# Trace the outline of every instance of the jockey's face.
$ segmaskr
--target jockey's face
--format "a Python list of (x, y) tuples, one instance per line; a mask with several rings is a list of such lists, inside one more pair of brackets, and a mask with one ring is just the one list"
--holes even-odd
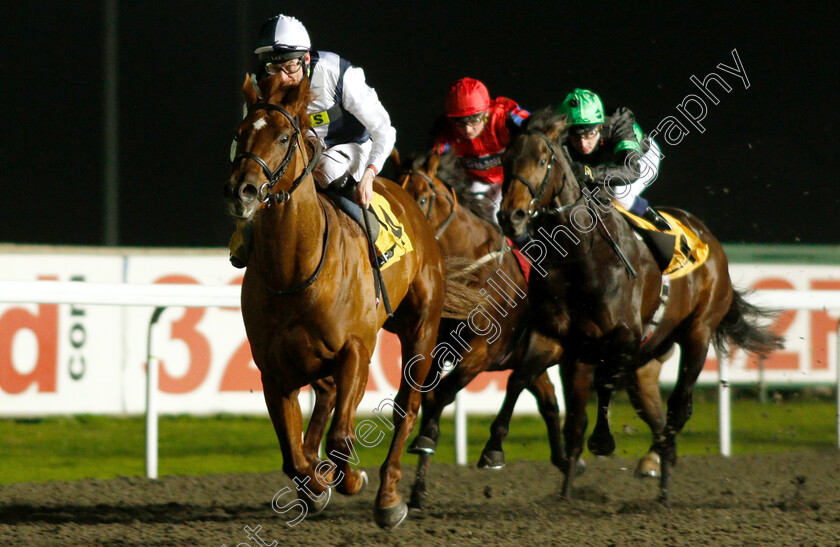
[(587, 155), (593, 152), (596, 148), (600, 139), (600, 125), (598, 127), (586, 133), (578, 134), (574, 132), (571, 133), (569, 138), (574, 149), (582, 154)]
[[(283, 88), (294, 87), (300, 85), (306, 72), (305, 67), (309, 65), (311, 57), (309, 51), (301, 58), (304, 64), (298, 65), (297, 60), (289, 61), (283, 64), (283, 69), (278, 69), (272, 76), (280, 82), (279, 87)], [(286, 70), (293, 71), (291, 74)]]
[(487, 112), (482, 112), (475, 115), (457, 118), (453, 118), (452, 121), (458, 132), (466, 139), (471, 140), (479, 136), (485, 128), (487, 120)]

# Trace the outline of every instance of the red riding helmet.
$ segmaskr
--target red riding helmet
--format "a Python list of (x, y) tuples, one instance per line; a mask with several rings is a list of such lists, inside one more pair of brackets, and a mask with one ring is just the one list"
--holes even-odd
[(453, 83), (448, 90), (445, 103), (447, 117), (459, 117), (470, 116), (488, 110), (490, 106), (490, 100), (489, 93), (485, 85), (480, 81), (470, 78), (463, 78)]

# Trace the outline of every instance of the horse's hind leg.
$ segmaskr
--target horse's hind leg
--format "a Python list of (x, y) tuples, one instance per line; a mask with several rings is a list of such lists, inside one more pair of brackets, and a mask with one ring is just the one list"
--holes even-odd
[(285, 393), (279, 380), (263, 372), (262, 377), (263, 389), (268, 411), (278, 439), (283, 456), (283, 469), (286, 475), (295, 482), (298, 498), (304, 501), (308, 508), (308, 513), (315, 514), (323, 510), (329, 501), (332, 473), (319, 473), (317, 478), (311, 462), (304, 455), (302, 443), (302, 418), (298, 398), (299, 390), (295, 390), (288, 394)]
[(351, 463), (356, 465), (360, 463), (355, 446), (355, 433), (353, 428), (357, 408), (363, 396), (368, 376), (370, 355), (360, 338), (350, 338), (336, 357), (335, 371), (333, 375), (336, 389), (335, 410), (333, 420), (327, 437), (327, 454), (334, 466), (337, 474), (336, 487), (339, 493), (347, 495), (357, 494), (368, 481), (367, 476), (363, 471), (352, 470)]
[(437, 376), (428, 378), (443, 304), (443, 280), (435, 275), (435, 279), (430, 279), (424, 283), (416, 280), (391, 324), (400, 338), (403, 368), (400, 385), (394, 402), (394, 433), (388, 454), (380, 469), (380, 487), (377, 493), (374, 512), (375, 521), (381, 528), (391, 529), (402, 523), (408, 513), (408, 508), (396, 489), (402, 475), (400, 458), (407, 439), (415, 423), (421, 401), (421, 392), (434, 388)]
[(329, 418), (335, 405), (336, 393), (336, 387), (333, 379), (329, 377), (320, 379), (311, 385), (315, 393), (315, 403), (306, 432), (303, 449), (305, 456), (313, 466), (317, 465), (320, 457), (320, 447)]
[(711, 331), (702, 327), (689, 333), (685, 340), (680, 343), (681, 354), (678, 377), (673, 391), (668, 399), (667, 414), (664, 438), (658, 451), (662, 458), (662, 475), (660, 479), (660, 501), (667, 505), (670, 501), (670, 492), (673, 469), (677, 458), (676, 437), (690, 417), (693, 411), (693, 393), (697, 379), (704, 365), (711, 337)]

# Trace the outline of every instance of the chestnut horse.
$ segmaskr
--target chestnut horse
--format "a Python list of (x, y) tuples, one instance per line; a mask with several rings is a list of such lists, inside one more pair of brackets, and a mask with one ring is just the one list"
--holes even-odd
[[(461, 358), (450, 372), (430, 391), (423, 393), (421, 429), (408, 451), (419, 455), (417, 474), (410, 505), (415, 508), (422, 508), (426, 494), (426, 472), (431, 456), (435, 452), (440, 432), (439, 422), (443, 409), (454, 401), (456, 394), (481, 372), (504, 370), (516, 367), (525, 360), (535, 359), (546, 368), (557, 362), (562, 350), (553, 340), (530, 334), (528, 327), (527, 283), (517, 260), (497, 227), (473, 213), (469, 208), (458, 205), (458, 197), (452, 187), (444, 183), (439, 176), (450, 179), (461, 175), (453, 163), (454, 156), (432, 154), (427, 157), (418, 157), (406, 167), (399, 166), (399, 156), (392, 153), (402, 173), (397, 180), (415, 200), (434, 230), (444, 257), (464, 257), (489, 266), (479, 272), (472, 286), (488, 296), (482, 310), (500, 329), (496, 338), (478, 333), (474, 330), (462, 329), (460, 343), (456, 342), (457, 322), (450, 319), (442, 320), (438, 342), (471, 349), (460, 353)], [(553, 462), (561, 465), (560, 416), (554, 385), (544, 372), (526, 387), (536, 398), (539, 410), (546, 424)], [(491, 425), (491, 435), (478, 462), (478, 468), (498, 469), (504, 466), (503, 442), (508, 432), (508, 422), (500, 421)]]
[[(399, 459), (418, 412), (442, 312), (464, 317), (476, 305), (475, 294), (449, 279), (434, 234), (411, 197), (396, 184), (377, 177), (373, 190), (385, 197), (411, 239), (414, 249), (381, 273), (394, 311), (390, 318), (376, 298), (367, 239), (360, 226), (317, 191), (311, 172), (321, 150), (303, 135), (308, 127), (308, 82), (287, 92), (275, 87), (271, 77), (258, 86), (247, 76), (242, 89), (248, 111), (238, 128), (231, 176), (224, 189), (232, 216), (253, 223), (253, 246), (242, 285), (242, 313), (254, 361), (260, 370), (266, 403), (282, 450), (284, 472), (297, 484), (298, 496), (313, 514), (325, 508), (332, 486), (345, 495), (357, 494), (368, 481), (365, 474), (350, 467), (356, 460), (354, 418), (366, 386), (370, 359), (381, 326), (396, 334), (402, 344), (403, 372), (396, 399), (381, 402), (393, 409), (393, 423), (385, 424), (394, 432), (386, 460), (380, 468), (381, 483), (375, 500), (375, 523), (386, 529), (400, 525), (408, 510), (396, 489), (401, 476)], [(306, 451), (302, 443), (302, 419), (298, 399), (299, 390), (308, 383), (319, 387), (318, 431)], [(326, 445), (330, 461), (317, 461), (317, 441), (333, 403), (335, 410)], [(384, 438), (381, 431), (371, 431), (374, 421), (367, 421), (359, 442)]]
[[(521, 237), (527, 232), (540, 236), (531, 242), (544, 250), (543, 270), (530, 276), (532, 328), (562, 344), (561, 374), (567, 411), (564, 427), (565, 453), (570, 464), (562, 488), (563, 497), (571, 499), (573, 479), (587, 425), (586, 406), (593, 379), (624, 376), (631, 401), (654, 432), (653, 450), (661, 457), (660, 502), (669, 503), (673, 469), (677, 458), (676, 437), (691, 415), (693, 391), (711, 342), (720, 356), (733, 345), (762, 356), (781, 347), (781, 339), (758, 323), (770, 314), (747, 303), (731, 284), (724, 250), (704, 224), (690, 214), (674, 208), (667, 210), (709, 246), (708, 260), (689, 274), (670, 282), (670, 302), (648, 339), (646, 329), (659, 306), (663, 275), (646, 245), (639, 241), (622, 215), (588, 191), (584, 192), (571, 171), (565, 149), (560, 146), (564, 130), (563, 119), (546, 111), (533, 116), (526, 131), (514, 139), (504, 157), (505, 178), (500, 223), (508, 237)], [(667, 416), (643, 397), (645, 386), (634, 372), (644, 363), (669, 351), (677, 343), (681, 350), (678, 379), (668, 401)], [(514, 370), (529, 379), (543, 371), (538, 367), (530, 371)]]

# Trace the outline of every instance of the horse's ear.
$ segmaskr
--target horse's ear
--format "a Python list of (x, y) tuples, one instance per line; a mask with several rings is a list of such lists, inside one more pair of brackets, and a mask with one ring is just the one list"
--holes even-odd
[(398, 172), (401, 170), (401, 160), (400, 155), (397, 148), (395, 147), (394, 147), (391, 152), (389, 156), (393, 161)]
[(438, 170), (440, 164), (441, 156), (437, 152), (433, 152), (429, 157), (426, 164), (426, 170), (427, 174), (430, 178), (434, 179)]
[(247, 106), (251, 106), (259, 100), (259, 91), (256, 83), (252, 78), (252, 74), (246, 74), (242, 89), (244, 99)]
[(566, 124), (565, 115), (552, 124), (546, 134), (551, 142), (556, 142), (558, 138), (561, 134), (565, 128)]

